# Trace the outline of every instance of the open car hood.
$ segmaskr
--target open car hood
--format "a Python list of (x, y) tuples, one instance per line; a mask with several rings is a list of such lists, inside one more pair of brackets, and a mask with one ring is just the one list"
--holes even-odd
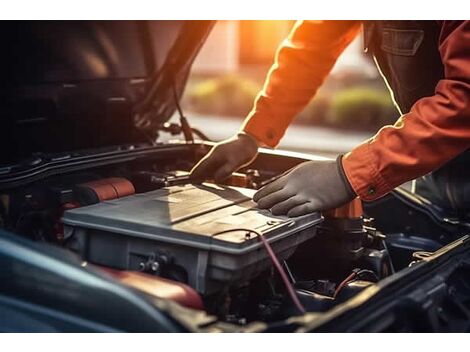
[(182, 94), (191, 64), (213, 25), (212, 21), (13, 21), (0, 23), (0, 35), (4, 48), (8, 48), (0, 58), (0, 67), (2, 79), (0, 86), (0, 164), (6, 164), (36, 153), (53, 153), (145, 141), (146, 135), (172, 116), (176, 107), (175, 102)]

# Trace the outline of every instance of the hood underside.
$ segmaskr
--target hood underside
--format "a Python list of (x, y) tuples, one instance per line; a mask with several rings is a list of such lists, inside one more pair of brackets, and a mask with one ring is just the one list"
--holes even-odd
[(168, 120), (175, 111), (175, 99), (181, 96), (193, 61), (213, 25), (213, 21), (12, 21), (0, 23), (0, 35), (4, 48), (8, 48), (0, 58), (0, 67), (2, 79), (0, 86), (0, 117), (2, 125), (0, 139), (0, 163), (5, 164), (38, 152), (50, 153), (144, 141), (145, 135), (140, 129), (155, 131), (157, 126)]

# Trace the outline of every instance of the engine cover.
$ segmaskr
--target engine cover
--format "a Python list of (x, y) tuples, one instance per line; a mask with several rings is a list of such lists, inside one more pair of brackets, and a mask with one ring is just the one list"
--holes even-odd
[(279, 259), (286, 259), (300, 244), (316, 235), (316, 226), (322, 219), (320, 214), (316, 213), (292, 219), (285, 217), (274, 216), (268, 211), (258, 209), (252, 200), (253, 190), (209, 184), (174, 186), (66, 211), (63, 217), (65, 237), (71, 248), (81, 254), (84, 259), (97, 264), (128, 270), (143, 270), (149, 265), (157, 274), (166, 267), (181, 268), (188, 284), (203, 294), (215, 293), (225, 287), (245, 282), (255, 277), (271, 265), (268, 255), (257, 236), (265, 236)]

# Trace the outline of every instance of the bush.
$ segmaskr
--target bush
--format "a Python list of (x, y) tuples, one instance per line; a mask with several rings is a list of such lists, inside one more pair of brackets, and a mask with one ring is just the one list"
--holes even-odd
[(392, 124), (396, 121), (398, 114), (396, 109), (388, 93), (388, 92), (367, 88), (353, 88), (338, 92), (332, 97), (330, 108), (326, 121), (328, 125), (338, 126), (362, 130), (375, 130), (385, 125)]
[[(391, 99), (387, 91), (373, 88), (359, 87), (330, 92), (321, 91), (301, 113), (296, 118), (296, 122), (312, 125), (323, 126), (335, 128), (374, 131), (385, 125), (394, 123), (398, 115)], [(261, 86), (251, 79), (241, 76), (228, 75), (197, 81), (193, 81), (185, 96), (185, 105), (189, 110), (202, 114), (235, 117), (245, 117), (252, 108), (254, 99), (261, 88)]]
[(227, 75), (221, 77), (205, 80), (195, 84), (189, 89), (186, 98), (189, 109), (195, 112), (203, 114), (212, 114), (222, 116), (235, 116), (244, 117), (252, 108), (254, 100), (261, 87), (253, 81), (243, 77), (231, 75)]
[(296, 118), (296, 122), (308, 124), (313, 125), (323, 125), (327, 124), (328, 115), (330, 111), (331, 100), (329, 96), (325, 94), (317, 94), (315, 97)]

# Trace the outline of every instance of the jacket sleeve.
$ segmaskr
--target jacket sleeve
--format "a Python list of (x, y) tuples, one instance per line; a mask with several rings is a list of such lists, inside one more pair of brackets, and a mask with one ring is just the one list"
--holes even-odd
[(264, 145), (274, 147), (278, 144), (289, 124), (297, 113), (301, 111), (315, 94), (332, 68), (339, 55), (358, 33), (361, 25), (359, 21), (298, 21), (289, 36), (281, 45), (277, 51), (275, 61), (269, 72), (263, 88), (255, 100), (254, 107), (243, 124), (243, 130), (254, 137)]
[(384, 195), (400, 184), (426, 174), (438, 168), (470, 147), (470, 21), (443, 21), (439, 41), (439, 49), (444, 68), (444, 78), (438, 82), (433, 96), (425, 97), (417, 101), (408, 113), (400, 117), (394, 125), (382, 128), (375, 136), (357, 147), (343, 157), (342, 165), (354, 191), (364, 200), (373, 200)]

